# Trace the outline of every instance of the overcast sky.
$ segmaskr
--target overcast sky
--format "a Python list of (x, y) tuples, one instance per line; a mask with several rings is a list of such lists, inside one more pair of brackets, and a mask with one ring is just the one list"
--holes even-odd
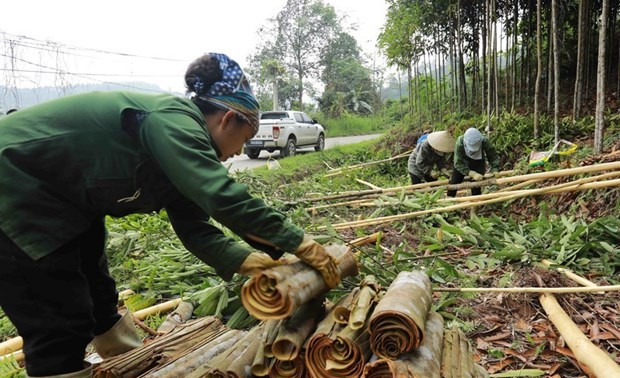
[[(68, 71), (96, 81), (144, 81), (156, 83), (166, 91), (183, 92), (183, 75), (189, 62), (207, 51), (224, 52), (245, 67), (247, 55), (252, 54), (259, 39), (258, 29), (283, 8), (287, 0), (227, 0), (223, 1), (203, 0), (168, 1), (144, 0), (108, 0), (104, 1), (72, 0), (8, 0), (1, 3), (0, 14), (0, 33), (0, 54), (6, 55), (9, 48), (16, 52), (11, 55), (20, 57), (19, 69), (38, 71), (33, 73), (21, 72), (18, 86), (30, 86), (47, 85), (50, 80), (58, 85), (63, 80), (74, 82), (81, 76), (69, 75), (64, 77), (43, 73), (47, 67), (63, 68)], [(346, 17), (346, 24), (358, 28), (350, 31), (367, 54), (374, 54), (376, 39), (384, 22), (387, 6), (384, 0), (323, 0), (333, 6), (340, 17)], [(8, 84), (7, 73), (11, 63), (5, 56), (1, 56), (0, 86)], [(34, 39), (30, 48), (28, 39), (14, 46), (7, 46), (7, 38), (3, 37), (25, 36)], [(69, 50), (71, 54), (63, 54), (60, 62), (54, 48), (56, 44), (80, 48)], [(41, 41), (51, 41), (49, 50), (41, 50)], [(101, 74), (113, 74), (118, 76), (97, 76)], [(31, 51), (38, 51), (35, 57)], [(130, 56), (114, 54), (124, 53)]]

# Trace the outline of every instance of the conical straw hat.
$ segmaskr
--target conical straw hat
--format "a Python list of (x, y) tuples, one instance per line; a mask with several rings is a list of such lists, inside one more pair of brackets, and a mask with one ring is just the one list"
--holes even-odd
[(429, 134), (427, 138), (428, 142), (432, 148), (438, 151), (446, 153), (454, 151), (455, 144), (455, 140), (452, 136), (448, 131), (437, 131)]

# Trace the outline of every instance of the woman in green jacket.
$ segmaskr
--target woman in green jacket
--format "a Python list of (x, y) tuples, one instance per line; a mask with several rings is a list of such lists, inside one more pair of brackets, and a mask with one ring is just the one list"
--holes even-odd
[[(488, 161), (490, 166), (490, 172), (495, 173), (499, 171), (500, 159), (494, 147), (490, 142), (487, 137), (483, 136), (477, 128), (468, 128), (463, 135), (457, 138), (454, 151), (454, 166), (451, 178), (448, 184), (458, 184), (464, 181), (465, 176), (469, 176), (475, 181), (483, 180), (486, 169), (486, 161)], [(480, 187), (473, 187), (471, 190), (472, 195), (478, 195), (482, 193)], [(447, 196), (455, 197), (457, 190), (448, 190)]]
[[(246, 187), (235, 182), (221, 162), (238, 153), (245, 142), (254, 136), (258, 129), (259, 106), (240, 67), (224, 54), (205, 54), (189, 65), (185, 77), (189, 99), (163, 94), (156, 95), (126, 92), (96, 92), (65, 97), (20, 110), (0, 120), (0, 288), (0, 305), (23, 338), (28, 376), (88, 377), (91, 369), (83, 361), (85, 347), (91, 340), (102, 358), (115, 355), (141, 345), (130, 316), (117, 314), (117, 294), (114, 281), (109, 275), (105, 251), (105, 215), (120, 217), (129, 214), (155, 212), (165, 208), (175, 232), (188, 250), (216, 270), (222, 278), (229, 280), (234, 273), (249, 274), (275, 265), (284, 252), (291, 252), (321, 272), (328, 286), (335, 287), (340, 279), (336, 266), (322, 246), (308, 237), (284, 215), (248, 194)], [(226, 226), (254, 247), (266, 253), (254, 252), (236, 242), (208, 222), (211, 217)]]

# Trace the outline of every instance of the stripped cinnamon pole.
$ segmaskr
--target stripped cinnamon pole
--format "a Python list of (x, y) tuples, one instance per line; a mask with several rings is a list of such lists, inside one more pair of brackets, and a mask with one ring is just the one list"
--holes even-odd
[[(298, 307), (322, 294), (326, 293), (329, 289), (319, 272), (301, 261), (291, 264), (283, 265), (263, 271), (246, 281), (241, 290), (241, 301), (248, 312), (257, 318), (262, 320), (283, 319), (289, 317)], [(327, 252), (335, 258), (337, 267), (342, 278), (352, 276), (358, 273), (357, 263), (355, 257), (347, 247), (340, 245), (332, 245), (326, 247)]]
[[(517, 171), (512, 170), (499, 172), (495, 174), (495, 178), (480, 181), (474, 184), (477, 186), (494, 185), (503, 185), (510, 184), (532, 180), (543, 180), (586, 173), (616, 170), (620, 169), (620, 162), (611, 162), (579, 167), (550, 171), (511, 176)], [(348, 198), (360, 198), (404, 191), (405, 193), (416, 192), (424, 188), (436, 187), (449, 185), (449, 180), (439, 180), (437, 181), (390, 188), (386, 188), (379, 190), (368, 190), (348, 192), (320, 197), (302, 199), (297, 202), (314, 202)]]
[[(401, 214), (396, 215), (356, 221), (333, 224), (332, 228), (337, 230), (375, 225), (413, 218), (418, 216), (452, 211), (475, 207), (529, 196), (554, 193), (558, 193), (570, 191), (596, 189), (620, 186), (620, 179), (616, 179), (582, 184), (580, 179), (575, 181), (550, 187), (512, 192), (508, 195), (490, 199), (473, 202), (471, 201), (454, 205)], [(327, 228), (323, 226), (316, 229), (323, 230)]]
[(22, 349), (23, 345), (23, 339), (20, 335), (16, 337), (12, 338), (1, 343), (0, 344), (0, 356), (6, 355), (19, 350)]
[(603, 378), (612, 377), (620, 377), (620, 366), (605, 352), (595, 345), (584, 335), (576, 324), (571, 319), (562, 308), (552, 294), (542, 294), (539, 299), (550, 320), (557, 329), (573, 353), (576, 359), (591, 370), (595, 377)]
[(382, 232), (375, 232), (375, 233), (355, 239), (348, 242), (346, 244), (351, 245), (357, 247), (365, 245), (372, 243), (375, 243), (382, 234)]
[(425, 326), (432, 302), (432, 291), (430, 279), (423, 271), (402, 271), (393, 281), (375, 308), (369, 320), (370, 340), (371, 349), (378, 357), (394, 359), (404, 353), (410, 352), (420, 345), (425, 336)]

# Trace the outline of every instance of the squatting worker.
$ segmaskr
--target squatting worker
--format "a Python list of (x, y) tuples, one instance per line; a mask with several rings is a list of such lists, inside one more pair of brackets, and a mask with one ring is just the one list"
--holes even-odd
[[(337, 268), (323, 247), (308, 237), (282, 214), (247, 193), (246, 187), (235, 182), (221, 163), (238, 152), (257, 131), (259, 106), (240, 67), (225, 55), (212, 53), (201, 57), (189, 65), (185, 77), (189, 99), (169, 95), (122, 92), (96, 92), (65, 97), (23, 109), (0, 121), (0, 305), (23, 338), (27, 376), (89, 377), (92, 371), (83, 361), (86, 344), (92, 341), (97, 351), (104, 358), (121, 353), (141, 345), (130, 316), (117, 314), (117, 291), (108, 271), (105, 249), (106, 233), (103, 217), (166, 210), (173, 228), (187, 249), (216, 270), (227, 281), (235, 273), (250, 274), (275, 265), (284, 252), (293, 252), (301, 259), (320, 271), (329, 287), (335, 287), (340, 279)], [(253, 252), (225, 235), (208, 222), (211, 217), (229, 228), (252, 246), (267, 253)]]
[[(454, 167), (449, 184), (458, 184), (463, 182), (465, 176), (469, 176), (475, 181), (479, 181), (485, 178), (486, 166), (486, 160), (489, 164), (491, 174), (486, 177), (491, 177), (499, 171), (499, 166), (500, 162), (499, 157), (494, 147), (490, 142), (487, 137), (483, 136), (477, 128), (468, 128), (463, 135), (458, 137), (455, 144), (454, 155)], [(479, 195), (481, 191), (480, 187), (473, 187), (471, 190), (472, 195)], [(452, 197), (456, 196), (457, 190), (448, 190), (447, 195)]]
[(445, 168), (445, 154), (454, 151), (455, 140), (448, 131), (437, 131), (428, 134), (424, 140), (418, 142), (414, 150), (411, 154), (408, 161), (408, 170), (412, 184), (418, 184), (424, 181), (428, 182), (435, 181), (440, 174), (440, 172), (447, 176), (450, 174)]

